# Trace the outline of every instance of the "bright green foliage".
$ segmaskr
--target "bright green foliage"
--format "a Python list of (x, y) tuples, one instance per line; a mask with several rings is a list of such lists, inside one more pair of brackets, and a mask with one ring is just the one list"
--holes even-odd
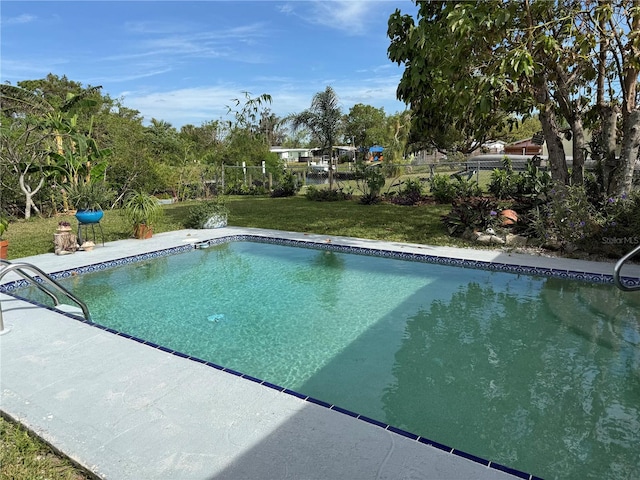
[[(552, 176), (556, 182), (582, 184), (585, 146), (585, 127), (612, 132), (616, 125), (608, 125), (607, 109), (620, 109), (621, 135), (619, 139), (620, 155), (615, 157), (615, 140), (600, 157), (611, 160), (606, 165), (607, 190), (619, 193), (631, 189), (631, 176), (640, 146), (640, 114), (637, 109), (637, 87), (640, 59), (640, 0), (626, 2), (541, 0), (489, 0), (483, 1), (418, 1), (417, 19), (397, 11), (389, 19), (389, 59), (406, 67), (397, 92), (399, 97), (412, 106), (412, 142), (444, 149), (468, 150), (480, 144), (496, 127), (499, 131), (511, 114), (528, 115), (538, 112), (547, 145)], [(573, 167), (570, 178), (562, 142), (565, 124), (570, 128), (573, 145)]]
[(433, 196), (438, 203), (449, 203), (456, 197), (456, 190), (448, 175), (436, 174), (430, 179), (430, 190)]
[(551, 177), (548, 172), (541, 170), (531, 161), (528, 162), (525, 172), (514, 172), (511, 165), (510, 159), (507, 156), (503, 161), (504, 165), (504, 169), (495, 169), (491, 174), (491, 179), (488, 189), (490, 193), (500, 199), (518, 199), (522, 200), (526, 199), (534, 203), (540, 203), (547, 200), (547, 194), (553, 184)]
[[(368, 152), (368, 148), (374, 145), (388, 145), (388, 141), (386, 129), (386, 118), (384, 109), (362, 104), (356, 104), (350, 110), (344, 120), (345, 125), (344, 129), (346, 139), (354, 139), (354, 145), (363, 149), (364, 153)], [(360, 159), (363, 159), (361, 154)]]
[(466, 198), (480, 196), (482, 192), (476, 181), (470, 178), (465, 178), (459, 175), (453, 175), (453, 178), (447, 175), (441, 174), (435, 174), (430, 180), (430, 190), (435, 199), (439, 203), (449, 203), (458, 198)]
[(127, 218), (133, 227), (140, 225), (144, 225), (151, 226), (159, 219), (163, 212), (156, 197), (143, 191), (132, 191), (127, 197), (124, 204), (124, 211)]
[[(471, 43), (464, 41), (480, 15), (453, 2), (418, 2), (419, 9), (417, 26), (412, 17), (396, 12), (390, 17), (388, 33), (391, 42), (388, 52), (390, 60), (405, 65), (405, 72), (398, 87), (398, 97), (411, 105), (412, 117), (411, 143), (436, 146), (440, 150), (455, 149), (465, 152), (473, 151), (486, 139), (490, 131), (503, 122), (505, 115), (499, 107), (501, 91), (504, 87), (502, 79), (496, 74), (488, 74), (480, 71), (480, 66), (492, 61), (491, 49), (474, 49)], [(483, 2), (479, 9), (490, 12), (494, 9), (501, 11), (503, 7), (495, 2)], [(496, 27), (489, 28), (485, 25), (482, 32), (489, 40), (495, 35)]]

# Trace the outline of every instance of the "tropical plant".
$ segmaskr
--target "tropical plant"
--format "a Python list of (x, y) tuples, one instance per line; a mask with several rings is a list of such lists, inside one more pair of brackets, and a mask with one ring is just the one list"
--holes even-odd
[(455, 236), (461, 236), (468, 231), (481, 231), (491, 226), (493, 226), (497, 217), (497, 205), (491, 199), (480, 197), (472, 198), (457, 198), (453, 200), (451, 211), (446, 215), (442, 219), (450, 235)]
[[(342, 116), (337, 95), (331, 87), (327, 86), (325, 90), (314, 95), (310, 109), (304, 111), (289, 118), (294, 131), (298, 130), (302, 127), (309, 129), (314, 139), (320, 142), (322, 149), (331, 155), (335, 142), (337, 139), (341, 128)], [(329, 190), (333, 190), (333, 171), (331, 167), (329, 170)]]
[(557, 182), (549, 192), (549, 201), (539, 208), (534, 209), (534, 217), (532, 223), (532, 229), (537, 238), (546, 245), (564, 248), (574, 248), (585, 243), (599, 229), (595, 220), (597, 214), (596, 209), (587, 197), (586, 192), (583, 186), (566, 186)]
[(395, 194), (392, 192), (385, 197), (392, 203), (400, 205), (415, 205), (421, 202), (424, 198), (423, 185), (419, 179), (409, 178), (402, 182), (399, 189)]
[(146, 192), (138, 190), (132, 192), (126, 197), (124, 205), (124, 211), (127, 218), (135, 229), (138, 225), (143, 225), (152, 226), (159, 218), (163, 212), (158, 202), (156, 197)]
[(77, 183), (70, 185), (65, 188), (69, 202), (77, 210), (99, 211), (107, 207), (110, 202), (115, 198), (115, 193), (104, 181), (81, 181)]
[(380, 199), (380, 192), (385, 184), (385, 177), (379, 166), (367, 166), (361, 162), (358, 162), (356, 166), (356, 177), (359, 187), (363, 193), (360, 199), (360, 202), (367, 205), (379, 203)]
[(456, 197), (456, 190), (449, 177), (443, 174), (436, 174), (429, 180), (430, 190), (433, 196), (438, 203), (449, 203)]
[(513, 181), (513, 177), (512, 173), (506, 170), (497, 168), (492, 171), (489, 184), (487, 188), (491, 194), (500, 199), (506, 199), (514, 196), (516, 189)]
[[(86, 89), (80, 89), (79, 85), (66, 85), (66, 87), (77, 87), (81, 92), (75, 93), (67, 91), (66, 98), (51, 101), (43, 95), (41, 85), (32, 85), (33, 90), (7, 84), (2, 84), (0, 88), (2, 99), (2, 113), (12, 120), (3, 123), (2, 134), (2, 157), (16, 172), (19, 185), (25, 197), (25, 218), (29, 218), (32, 210), (39, 212), (32, 198), (44, 184), (45, 177), (57, 177), (64, 183), (77, 183), (79, 170), (100, 164), (99, 159), (107, 155), (110, 150), (98, 148), (96, 142), (91, 137), (91, 125), (86, 135), (78, 125), (78, 111), (95, 107), (98, 103), (94, 98), (101, 87), (90, 87)], [(46, 81), (58, 81), (57, 77), (50, 75)]]
[(347, 200), (351, 199), (351, 194), (340, 189), (334, 189), (334, 190), (323, 188), (318, 188), (312, 185), (306, 189), (305, 196), (308, 200), (325, 202), (323, 201), (338, 201)]

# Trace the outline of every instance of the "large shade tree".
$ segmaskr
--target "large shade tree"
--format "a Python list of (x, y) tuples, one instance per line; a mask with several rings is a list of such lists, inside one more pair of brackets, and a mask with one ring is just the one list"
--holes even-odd
[[(611, 194), (620, 194), (630, 190), (634, 164), (637, 158), (640, 134), (637, 94), (640, 36), (640, 0), (617, 2), (606, 0), (490, 0), (481, 2), (418, 1), (417, 24), (412, 17), (397, 11), (389, 18), (390, 59), (406, 66), (398, 91), (399, 98), (410, 104), (413, 115), (413, 134), (427, 135), (434, 143), (454, 143), (456, 135), (480, 142), (492, 128), (501, 126), (506, 119), (505, 112), (526, 115), (538, 113), (547, 145), (552, 175), (558, 182), (580, 184), (583, 178), (583, 166), (586, 150), (585, 127), (604, 131), (603, 138), (612, 139), (616, 125), (621, 133), (614, 141), (601, 142), (600, 156), (607, 159), (605, 166), (605, 189)], [(562, 142), (565, 135), (573, 139), (573, 169), (570, 177)], [(619, 111), (619, 116), (606, 112)]]
[(383, 108), (377, 108), (372, 106), (359, 103), (354, 105), (344, 119), (344, 127), (345, 135), (348, 139), (353, 141), (355, 147), (360, 147), (364, 150), (374, 145), (387, 145), (386, 115)]

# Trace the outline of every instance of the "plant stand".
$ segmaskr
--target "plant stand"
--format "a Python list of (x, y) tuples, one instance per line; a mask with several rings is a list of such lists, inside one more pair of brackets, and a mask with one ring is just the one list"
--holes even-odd
[(92, 237), (95, 245), (96, 239), (96, 233), (95, 228), (98, 227), (102, 241), (102, 245), (104, 246), (104, 233), (100, 222), (82, 223), (79, 222), (78, 229), (78, 234), (77, 236), (79, 245), (82, 245), (84, 241), (89, 240), (88, 232), (91, 228)]

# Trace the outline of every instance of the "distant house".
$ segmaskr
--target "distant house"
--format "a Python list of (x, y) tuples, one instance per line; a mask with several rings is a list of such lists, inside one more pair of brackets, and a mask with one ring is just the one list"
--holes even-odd
[(313, 156), (312, 149), (304, 148), (291, 148), (275, 147), (271, 147), (270, 151), (278, 154), (279, 158), (280, 159), (286, 162), (306, 161)]
[(504, 153), (508, 155), (542, 155), (543, 151), (543, 146), (537, 142), (534, 138), (530, 138), (515, 142), (511, 144), (504, 146)]
[[(286, 148), (275, 146), (270, 148), (270, 152), (277, 153), (280, 159), (286, 162), (308, 162), (313, 160), (318, 161), (323, 161), (328, 162), (329, 156), (327, 155), (322, 155), (322, 149), (316, 148)], [(333, 146), (334, 153), (337, 157), (346, 156), (350, 158), (355, 155), (355, 147), (349, 146)]]
[(499, 154), (504, 153), (506, 143), (500, 140), (492, 141), (494, 140), (482, 143), (481, 149), (483, 153), (492, 154)]

